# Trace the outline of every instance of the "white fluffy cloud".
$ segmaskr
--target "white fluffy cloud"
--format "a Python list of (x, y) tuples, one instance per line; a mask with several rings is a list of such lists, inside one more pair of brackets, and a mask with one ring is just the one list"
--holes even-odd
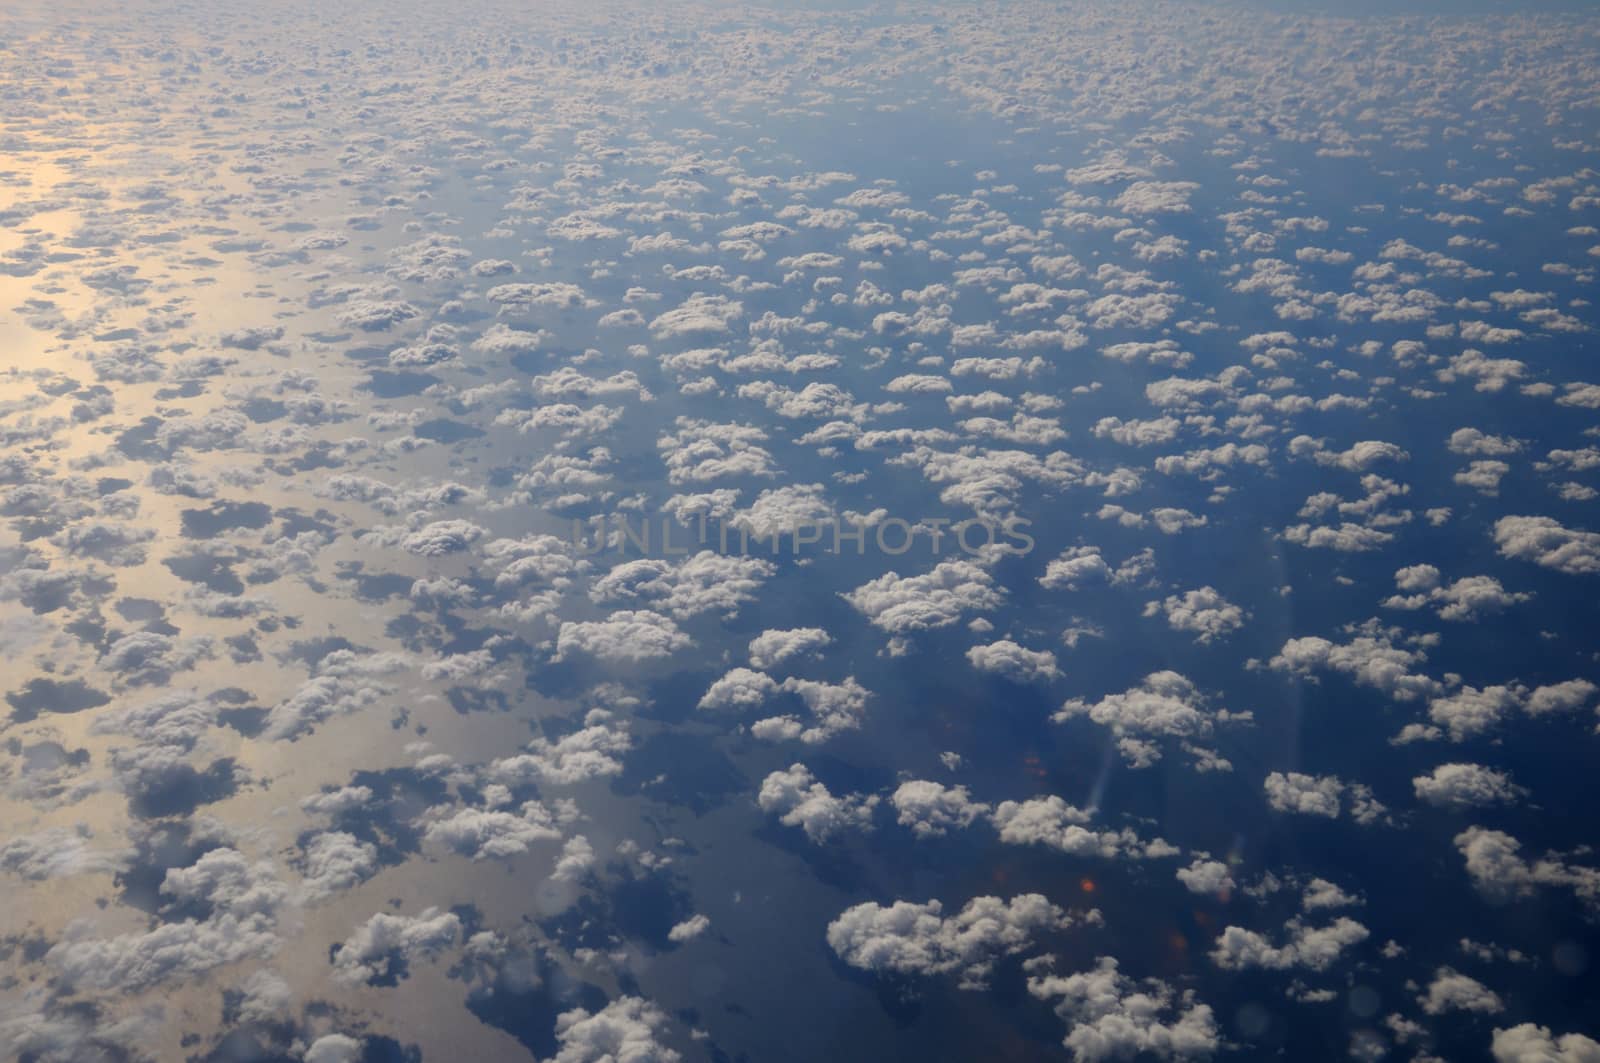
[(886, 907), (870, 901), (844, 910), (827, 928), (827, 943), (846, 964), (866, 970), (911, 975), (959, 974), (962, 988), (982, 989), (999, 959), (1030, 949), (1039, 935), (1074, 925), (1073, 917), (1038, 894), (1021, 894), (1008, 901), (992, 896), (976, 897), (954, 915), (945, 916), (939, 900), (917, 903), (901, 900)]
[(1176, 596), (1169, 596), (1164, 601), (1148, 603), (1143, 614), (1148, 617), (1164, 615), (1172, 630), (1193, 634), (1197, 643), (1206, 644), (1226, 637), (1243, 625), (1248, 614), (1240, 607), (1230, 602), (1212, 587), (1207, 586)]
[(1197, 1002), (1192, 990), (1178, 991), (1156, 978), (1138, 982), (1120, 972), (1118, 961), (1111, 957), (1100, 957), (1092, 969), (1066, 976), (1052, 975), (1029, 977), (1028, 988), (1032, 996), (1055, 1003), (1055, 1010), (1069, 1028), (1063, 1043), (1076, 1063), (1099, 1063), (1147, 1055), (1162, 1059), (1207, 1059), (1222, 1047), (1222, 1038), (1209, 1005)]
[(1349, 948), (1365, 940), (1369, 935), (1367, 928), (1353, 919), (1341, 917), (1326, 926), (1314, 927), (1296, 918), (1286, 924), (1287, 937), (1281, 945), (1274, 945), (1269, 938), (1257, 932), (1236, 926), (1227, 927), (1209, 954), (1218, 967), (1234, 970), (1259, 969), (1280, 970), (1303, 968), (1314, 971), (1327, 970)]
[(1459, 811), (1498, 804), (1514, 803), (1528, 792), (1515, 784), (1507, 773), (1476, 764), (1451, 763), (1438, 766), (1431, 773), (1412, 779), (1417, 798), (1433, 806)]
[(622, 996), (613, 1000), (597, 1013), (576, 1009), (562, 1013), (556, 1021), (556, 1035), (561, 1047), (554, 1058), (554, 1063), (679, 1063), (681, 1053), (661, 1043), (659, 1037), (668, 1024), (668, 1016), (656, 1005), (639, 997)]
[(1125, 760), (1135, 768), (1147, 767), (1162, 758), (1160, 739), (1179, 740), (1208, 767), (1225, 767), (1226, 763), (1195, 744), (1210, 737), (1218, 721), (1236, 718), (1230, 714), (1210, 711), (1195, 685), (1181, 674), (1169, 670), (1152, 673), (1134, 687), (1122, 693), (1110, 694), (1093, 703), (1081, 698), (1068, 699), (1053, 717), (1056, 722), (1065, 722), (1082, 715), (1112, 731)]
[(967, 660), (978, 671), (998, 675), (1020, 683), (1047, 682), (1060, 676), (1055, 657), (1048, 651), (1030, 651), (1012, 640), (1007, 639), (984, 645), (971, 647), (967, 652)]
[(376, 913), (333, 951), (334, 978), (341, 983), (356, 985), (381, 978), (397, 976), (412, 959), (434, 955), (456, 943), (461, 931), (461, 920), (453, 913), (428, 908), (411, 917), (386, 913)]
[(1501, 554), (1506, 557), (1531, 562), (1569, 575), (1591, 575), (1600, 573), (1600, 533), (1568, 528), (1552, 518), (1543, 516), (1507, 516), (1498, 520), (1494, 527), (1494, 540)]
[(989, 813), (989, 806), (972, 800), (968, 789), (963, 786), (947, 787), (939, 783), (925, 780), (912, 780), (901, 783), (889, 800), (897, 812), (899, 825), (910, 827), (918, 838), (930, 838), (942, 836), (951, 830), (966, 828)]
[(865, 796), (856, 795), (834, 796), (803, 764), (795, 763), (785, 770), (771, 772), (764, 780), (758, 796), (758, 803), (762, 811), (779, 816), (783, 825), (800, 827), (813, 842), (823, 842), (843, 829), (867, 830), (871, 829), (872, 813), (879, 800), (875, 795)]

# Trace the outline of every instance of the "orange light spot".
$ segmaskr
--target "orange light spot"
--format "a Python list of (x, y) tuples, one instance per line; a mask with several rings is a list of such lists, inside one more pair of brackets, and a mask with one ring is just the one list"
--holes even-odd
[(1085, 878), (1080, 881), (1080, 888), (1087, 893), (1091, 893), (1095, 891), (1096, 885), (1093, 879)]

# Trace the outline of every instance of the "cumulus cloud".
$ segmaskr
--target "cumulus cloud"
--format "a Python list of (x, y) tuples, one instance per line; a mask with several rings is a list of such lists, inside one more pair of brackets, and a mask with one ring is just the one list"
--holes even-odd
[(1512, 782), (1510, 775), (1481, 765), (1462, 763), (1451, 763), (1438, 766), (1431, 773), (1412, 779), (1417, 799), (1437, 807), (1458, 811), (1481, 807), (1515, 803), (1528, 791)]
[(926, 976), (957, 973), (962, 989), (983, 989), (1000, 959), (1031, 949), (1040, 935), (1072, 926), (1076, 919), (1038, 894), (1020, 894), (1007, 901), (993, 896), (975, 897), (958, 912), (946, 917), (940, 900), (919, 903), (901, 900), (886, 907), (869, 901), (846, 909), (828, 925), (826, 938), (830, 947), (849, 966), (880, 973)]
[(967, 612), (985, 612), (996, 608), (1004, 598), (1004, 591), (996, 587), (989, 573), (973, 562), (959, 560), (943, 562), (924, 575), (905, 577), (891, 571), (844, 595), (845, 599), (877, 627), (896, 637), (953, 625)]
[(1065, 976), (1053, 974), (1028, 978), (1029, 993), (1040, 1000), (1053, 1001), (1056, 1012), (1067, 1024), (1068, 1032), (1063, 1043), (1076, 1063), (1129, 1059), (1144, 1055), (1162, 1059), (1207, 1059), (1217, 1052), (1224, 1044), (1210, 1007), (1197, 1001), (1192, 990), (1178, 991), (1156, 978), (1139, 982), (1121, 973), (1117, 959), (1101, 956), (1090, 970)]
[(787, 826), (800, 827), (813, 842), (822, 842), (842, 830), (854, 829), (867, 830), (871, 827), (872, 813), (879, 800), (876, 795), (834, 795), (801, 764), (795, 763), (786, 770), (772, 772), (764, 780), (758, 796), (758, 803), (762, 811), (779, 816), (780, 822)]
[(1600, 573), (1600, 533), (1568, 528), (1552, 518), (1541, 516), (1509, 516), (1498, 519), (1493, 530), (1494, 540), (1502, 556), (1530, 562), (1568, 575), (1589, 575)]
[(462, 928), (460, 918), (452, 912), (442, 912), (437, 908), (427, 908), (413, 916), (378, 913), (373, 915), (348, 938), (333, 950), (332, 959), (335, 980), (350, 985), (396, 980), (405, 976), (412, 960), (434, 956), (457, 942)]
[(939, 783), (925, 780), (910, 780), (901, 784), (890, 798), (890, 802), (897, 812), (899, 824), (910, 828), (918, 838), (931, 838), (943, 836), (951, 830), (967, 828), (990, 812), (989, 805), (973, 801), (967, 788), (963, 786), (947, 787)]
[(1228, 926), (1210, 951), (1210, 957), (1219, 967), (1232, 970), (1262, 969), (1283, 970), (1302, 968), (1313, 971), (1324, 971), (1333, 965), (1347, 949), (1367, 939), (1369, 932), (1365, 926), (1347, 917), (1341, 917), (1326, 926), (1314, 927), (1296, 918), (1285, 924), (1287, 934), (1282, 944), (1274, 945), (1271, 939), (1255, 931), (1235, 926)]
[(1174, 630), (1193, 634), (1197, 643), (1206, 644), (1224, 638), (1242, 626), (1248, 614), (1240, 607), (1230, 602), (1212, 587), (1206, 586), (1179, 596), (1169, 596), (1164, 601), (1147, 603), (1144, 615), (1148, 617), (1164, 615), (1169, 626)]
[[(1198, 756), (1201, 748), (1198, 743), (1211, 737), (1218, 722), (1242, 718), (1225, 710), (1212, 712), (1196, 686), (1181, 674), (1168, 670), (1149, 674), (1138, 685), (1122, 693), (1110, 694), (1093, 703), (1081, 698), (1068, 699), (1052, 718), (1060, 724), (1082, 716), (1110, 730), (1126, 762), (1134, 768), (1148, 767), (1162, 758), (1161, 739), (1176, 740)], [(1212, 755), (1199, 758), (1210, 767), (1221, 768), (1227, 765)]]
[(979, 671), (997, 675), (1021, 683), (1047, 682), (1060, 676), (1055, 657), (1048, 651), (1031, 651), (1008, 639), (972, 647), (966, 653), (968, 662)]
[(655, 1004), (635, 996), (622, 996), (613, 1000), (602, 1009), (593, 1013), (581, 1008), (564, 1012), (557, 1018), (555, 1032), (560, 1048), (553, 1059), (555, 1063), (679, 1063), (681, 1053), (661, 1043), (660, 1038), (668, 1023), (668, 1016)]
[(576, 621), (563, 623), (558, 633), (556, 659), (560, 660), (579, 655), (585, 655), (603, 662), (626, 664), (666, 658), (694, 644), (692, 638), (680, 629), (670, 616), (647, 610), (620, 610), (599, 621)]
[(1352, 819), (1363, 826), (1383, 821), (1387, 808), (1375, 799), (1370, 788), (1362, 784), (1348, 783), (1332, 775), (1318, 776), (1295, 772), (1272, 772), (1265, 777), (1264, 788), (1269, 806), (1276, 811), (1335, 819), (1347, 808)]
[(794, 659), (815, 654), (832, 643), (832, 637), (823, 628), (776, 629), (765, 631), (750, 642), (748, 647), (751, 663), (754, 668), (765, 670)]
[(1570, 864), (1562, 857), (1552, 854), (1530, 861), (1521, 856), (1521, 843), (1507, 833), (1473, 825), (1456, 836), (1453, 843), (1464, 858), (1468, 876), (1480, 893), (1490, 900), (1502, 903), (1535, 894), (1541, 888), (1570, 888), (1580, 901), (1591, 907), (1600, 906), (1600, 869)]

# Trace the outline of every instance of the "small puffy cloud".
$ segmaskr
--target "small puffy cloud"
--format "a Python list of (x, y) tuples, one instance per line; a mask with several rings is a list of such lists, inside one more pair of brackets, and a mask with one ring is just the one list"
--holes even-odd
[(771, 453), (759, 445), (767, 440), (767, 434), (756, 426), (713, 422), (680, 417), (676, 422), (677, 431), (662, 435), (656, 442), (668, 470), (669, 481), (675, 485), (706, 482), (726, 477), (742, 476), (766, 477), (774, 475)]
[(758, 796), (758, 803), (763, 812), (778, 814), (783, 825), (800, 827), (813, 842), (822, 842), (841, 830), (853, 829), (870, 830), (873, 811), (879, 800), (875, 795), (855, 795), (835, 796), (801, 764), (795, 763), (786, 770), (772, 772), (764, 780)]
[[(611, 722), (606, 710), (596, 709), (586, 714), (583, 728), (555, 739), (540, 736), (529, 743), (527, 752), (493, 761), (488, 772), (494, 780), (506, 785), (523, 785), (535, 783), (562, 786), (571, 786), (593, 779), (615, 776), (622, 772), (621, 756), (631, 748), (632, 740), (625, 724)], [(538, 805), (524, 806), (523, 815), (537, 826), (544, 826), (544, 815)]]
[(1358, 684), (1381, 690), (1397, 700), (1405, 701), (1437, 692), (1441, 688), (1439, 682), (1412, 670), (1425, 660), (1424, 653), (1394, 644), (1399, 632), (1380, 629), (1373, 625), (1366, 625), (1355, 633), (1349, 642), (1341, 644), (1316, 636), (1289, 639), (1268, 663), (1269, 668), (1308, 677), (1321, 668), (1345, 674)]
[(1100, 957), (1092, 969), (1066, 976), (1052, 975), (1029, 977), (1028, 992), (1038, 999), (1055, 1002), (1056, 1013), (1067, 1023), (1068, 1032), (1063, 1043), (1076, 1063), (1097, 1063), (1141, 1057), (1186, 1060), (1211, 1058), (1223, 1044), (1211, 1007), (1197, 1002), (1191, 989), (1179, 993), (1157, 978), (1138, 982), (1120, 972), (1118, 962), (1113, 957)]
[(1197, 183), (1188, 181), (1163, 181), (1143, 180), (1131, 184), (1110, 204), (1117, 209), (1132, 214), (1186, 213), (1190, 210), (1189, 196), (1200, 187)]
[(1438, 766), (1429, 774), (1413, 778), (1413, 784), (1417, 798), (1436, 807), (1457, 811), (1515, 802), (1528, 792), (1513, 782), (1508, 774), (1480, 765), (1464, 763), (1450, 763)]
[(983, 989), (999, 959), (1030, 949), (1038, 935), (1073, 925), (1073, 917), (1038, 894), (1021, 894), (1007, 901), (991, 896), (973, 898), (960, 912), (945, 917), (939, 900), (917, 903), (901, 900), (886, 907), (873, 902), (861, 903), (842, 912), (827, 928), (827, 943), (846, 965), (873, 972), (926, 976), (958, 972), (962, 989)]
[(971, 647), (966, 654), (967, 660), (978, 671), (998, 675), (1019, 683), (1046, 682), (1057, 678), (1061, 675), (1054, 655), (1048, 651), (1031, 651), (1010, 640), (1001, 640), (990, 644)]
[(775, 570), (772, 563), (756, 558), (704, 550), (675, 562), (658, 558), (644, 558), (619, 564), (595, 581), (590, 588), (591, 600), (603, 603), (623, 602), (648, 604), (669, 614), (676, 620), (684, 620), (712, 610), (731, 617), (744, 604), (752, 600), (765, 581)]
[(1441, 619), (1452, 621), (1474, 621), (1487, 614), (1501, 611), (1513, 605), (1531, 600), (1533, 594), (1507, 591), (1498, 580), (1487, 576), (1466, 577), (1447, 585), (1441, 585), (1439, 570), (1431, 565), (1416, 565), (1398, 570), (1395, 577), (1397, 589), (1403, 592), (1383, 601), (1386, 608), (1413, 610), (1433, 605)]
[(1121, 857), (1134, 858), (1158, 858), (1176, 855), (1177, 850), (1159, 838), (1146, 843), (1132, 829), (1098, 830), (1085, 826), (1093, 818), (1089, 813), (1069, 804), (1056, 794), (1021, 801), (1005, 801), (996, 807), (990, 818), (1002, 843), (1017, 845), (1039, 845), (1072, 855), (1114, 859)]
[(639, 997), (622, 995), (594, 1014), (582, 1008), (561, 1013), (556, 1020), (556, 1035), (560, 1048), (551, 1063), (679, 1063), (682, 1054), (660, 1043), (659, 1037), (669, 1021), (666, 1013), (654, 1004)]
[(1581, 902), (1593, 909), (1600, 905), (1600, 869), (1569, 864), (1561, 857), (1552, 854), (1531, 862), (1520, 855), (1521, 843), (1509, 834), (1473, 825), (1455, 837), (1454, 844), (1464, 858), (1468, 875), (1479, 892), (1490, 900), (1503, 903), (1518, 897), (1534, 895), (1541, 888), (1570, 888)]
[(334, 1033), (324, 1035), (318, 1038), (307, 1048), (302, 1063), (356, 1063), (362, 1058), (363, 1046), (361, 1041), (346, 1035)]
[(1525, 689), (1519, 686), (1494, 685), (1482, 689), (1466, 686), (1447, 696), (1431, 700), (1429, 704), (1429, 716), (1433, 723), (1444, 728), (1452, 740), (1459, 742), (1485, 733), (1493, 728), (1509, 713), (1521, 705), (1526, 695)]
[(650, 330), (659, 339), (728, 332), (733, 321), (743, 316), (743, 305), (737, 301), (721, 296), (696, 293), (678, 307), (661, 313), (650, 322)]
[(1502, 556), (1527, 561), (1570, 575), (1591, 575), (1600, 573), (1600, 533), (1567, 528), (1553, 518), (1541, 516), (1507, 516), (1498, 520), (1494, 527), (1494, 540)]
[(414, 916), (376, 913), (334, 950), (332, 959), (335, 980), (348, 985), (358, 985), (403, 977), (411, 960), (434, 955), (455, 943), (461, 932), (461, 920), (453, 913), (428, 908)]
[(1272, 772), (1265, 778), (1264, 787), (1269, 806), (1276, 811), (1336, 819), (1347, 805), (1352, 819), (1363, 825), (1369, 825), (1383, 819), (1388, 809), (1375, 800), (1370, 789), (1362, 784), (1347, 783), (1334, 776), (1316, 776), (1295, 772)]
[(1220, 896), (1230, 893), (1235, 885), (1229, 867), (1223, 862), (1198, 855), (1189, 866), (1176, 870), (1176, 877), (1190, 893), (1208, 896)]
[(586, 655), (599, 661), (615, 663), (635, 663), (666, 658), (694, 644), (692, 638), (680, 629), (670, 616), (645, 610), (621, 610), (611, 614), (604, 620), (563, 623), (558, 633), (556, 660), (562, 660), (577, 655)]
[(952, 829), (964, 829), (990, 813), (990, 806), (972, 800), (968, 789), (963, 786), (946, 787), (936, 782), (921, 780), (912, 780), (901, 783), (889, 800), (897, 812), (899, 825), (910, 827), (917, 838), (929, 838), (942, 836)]
[(809, 727), (792, 714), (762, 719), (751, 726), (751, 734), (764, 740), (780, 740), (797, 739), (808, 744), (819, 744), (842, 732), (859, 728), (870, 694), (852, 677), (846, 677), (840, 684), (789, 677), (780, 686), (780, 690), (797, 696), (810, 712), (812, 721)]
[[(1060, 724), (1082, 715), (1111, 730), (1128, 765), (1138, 768), (1148, 767), (1163, 756), (1158, 739), (1179, 739), (1192, 752), (1199, 753), (1195, 742), (1211, 737), (1218, 719), (1232, 719), (1231, 715), (1211, 712), (1194, 684), (1179, 673), (1166, 670), (1149, 674), (1136, 686), (1122, 693), (1110, 694), (1093, 703), (1081, 698), (1068, 699), (1052, 718)], [(1209, 763), (1216, 767), (1223, 767), (1213, 756)]]
[(1529, 694), (1523, 707), (1531, 715), (1543, 715), (1551, 713), (1576, 711), (1594, 699), (1600, 688), (1593, 682), (1583, 679), (1575, 679), (1536, 688)]
[(131, 849), (95, 847), (87, 829), (76, 830), (62, 827), (51, 827), (33, 833), (14, 836), (0, 847), (0, 869), (36, 881), (86, 874), (112, 874), (124, 870), (133, 856)]
[(1287, 936), (1282, 945), (1274, 945), (1269, 938), (1257, 932), (1236, 926), (1227, 927), (1210, 953), (1213, 962), (1224, 969), (1235, 970), (1261, 969), (1272, 970), (1306, 969), (1314, 971), (1325, 971), (1349, 948), (1365, 940), (1370, 933), (1365, 926), (1347, 917), (1341, 917), (1327, 926), (1314, 927), (1296, 918), (1286, 924)]
[(822, 628), (776, 629), (765, 631), (749, 643), (750, 662), (754, 668), (765, 670), (798, 657), (813, 655), (832, 643), (832, 637)]
[(668, 933), (668, 939), (673, 942), (680, 943), (692, 940), (705, 932), (710, 927), (710, 919), (703, 914), (695, 914), (689, 918), (674, 925)]
[(892, 571), (842, 596), (878, 628), (897, 636), (954, 625), (966, 612), (985, 612), (995, 608), (1003, 601), (1004, 591), (996, 587), (991, 574), (972, 562), (957, 560), (941, 563), (925, 575), (904, 577)]
[(1040, 585), (1053, 590), (1077, 590), (1088, 584), (1112, 581), (1114, 574), (1096, 546), (1082, 546), (1069, 549), (1060, 557), (1051, 560), (1047, 565), (1045, 574), (1038, 579)]
[(1600, 1042), (1580, 1033), (1571, 1033), (1556, 1037), (1549, 1028), (1530, 1023), (1523, 1023), (1508, 1029), (1496, 1029), (1493, 1033), (1491, 1049), (1495, 1063), (1600, 1063)]
[(1486, 1014), (1496, 1014), (1504, 1010), (1504, 1003), (1498, 995), (1478, 981), (1447, 966), (1440, 966), (1425, 993), (1418, 997), (1418, 1002), (1425, 1013), (1436, 1016), (1455, 1011), (1465, 1011)]
[(371, 844), (360, 840), (350, 833), (335, 831), (316, 834), (304, 845), (304, 864), (302, 870), (302, 896), (309, 901), (317, 901), (335, 896), (353, 887), (372, 875), (378, 867), (377, 849)]
[(424, 836), (430, 841), (439, 843), (475, 860), (508, 858), (527, 852), (531, 846), (541, 841), (558, 840), (562, 835), (547, 810), (536, 802), (529, 802), (520, 815), (501, 810), (460, 809), (447, 817), (429, 824)]
[(740, 667), (732, 670), (714, 682), (696, 706), (703, 710), (744, 712), (758, 707), (780, 690), (779, 684), (768, 675), (762, 672)]
[(1306, 912), (1350, 907), (1362, 903), (1358, 898), (1347, 893), (1336, 884), (1321, 878), (1314, 878), (1305, 887), (1302, 893), (1301, 906)]
[(1168, 625), (1174, 630), (1194, 634), (1196, 643), (1207, 644), (1226, 637), (1243, 625), (1248, 613), (1240, 607), (1228, 601), (1214, 588), (1206, 586), (1179, 596), (1170, 596), (1161, 602), (1151, 602), (1146, 605), (1144, 615), (1148, 617), (1165, 615)]

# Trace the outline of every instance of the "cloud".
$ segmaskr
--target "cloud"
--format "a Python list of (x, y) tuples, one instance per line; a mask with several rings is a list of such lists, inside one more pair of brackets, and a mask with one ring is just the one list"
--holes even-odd
[(83, 874), (113, 874), (126, 869), (133, 851), (123, 848), (99, 848), (91, 845), (92, 835), (85, 829), (51, 827), (29, 834), (15, 836), (0, 847), (0, 869), (34, 881), (68, 877)]
[(723, 296), (696, 293), (678, 307), (661, 313), (650, 322), (650, 330), (659, 340), (697, 335), (725, 333), (729, 331), (732, 322), (743, 316), (742, 303)]
[[(1083, 716), (1111, 731), (1126, 762), (1134, 768), (1148, 767), (1163, 757), (1159, 739), (1177, 739), (1192, 753), (1199, 753), (1198, 742), (1212, 736), (1217, 722), (1244, 717), (1222, 711), (1213, 713), (1193, 683), (1181, 674), (1168, 670), (1151, 673), (1134, 687), (1121, 693), (1110, 694), (1093, 703), (1081, 698), (1068, 699), (1051, 718), (1059, 724)], [(1216, 768), (1226, 765), (1212, 756), (1200, 758)]]
[(1347, 806), (1351, 817), (1359, 824), (1368, 825), (1382, 821), (1388, 809), (1373, 797), (1371, 789), (1362, 784), (1347, 783), (1332, 775), (1316, 776), (1295, 772), (1271, 772), (1265, 777), (1264, 788), (1269, 806), (1276, 811), (1336, 819)]
[(1381, 628), (1374, 623), (1354, 629), (1349, 642), (1341, 644), (1316, 636), (1289, 639), (1267, 664), (1273, 669), (1308, 677), (1321, 668), (1345, 674), (1358, 684), (1375, 688), (1400, 701), (1407, 701), (1439, 691), (1441, 685), (1430, 677), (1410, 670), (1426, 660), (1421, 650), (1409, 650), (1394, 643), (1400, 634), (1397, 630)]
[(917, 903), (901, 900), (887, 907), (869, 901), (844, 910), (827, 928), (827, 942), (836, 954), (849, 966), (880, 973), (928, 976), (958, 972), (963, 989), (983, 989), (999, 959), (1031, 949), (1038, 935), (1072, 926), (1075, 918), (1037, 894), (1020, 894), (1007, 901), (991, 896), (973, 898), (958, 912), (947, 917), (939, 900)]
[(305, 901), (314, 902), (333, 897), (353, 887), (372, 875), (378, 867), (377, 849), (371, 844), (360, 840), (348, 832), (334, 831), (316, 834), (304, 844), (304, 858), (301, 893)]
[(1418, 1003), (1426, 1014), (1437, 1016), (1454, 1011), (1463, 1011), (1497, 1015), (1505, 1009), (1504, 1003), (1498, 995), (1476, 980), (1447, 966), (1440, 966), (1425, 993), (1418, 997)]
[(765, 673), (741, 667), (733, 669), (711, 685), (696, 707), (705, 710), (744, 712), (758, 707), (780, 690), (779, 684)]
[(1433, 806), (1455, 811), (1462, 811), (1474, 808), (1514, 803), (1527, 794), (1527, 790), (1513, 783), (1509, 774), (1480, 765), (1463, 763), (1451, 763), (1438, 766), (1429, 774), (1413, 778), (1413, 784), (1417, 798)]
[(654, 1004), (636, 996), (620, 996), (595, 1013), (582, 1008), (563, 1012), (556, 1020), (555, 1033), (560, 1047), (552, 1063), (676, 1063), (682, 1058), (680, 1053), (660, 1043), (658, 1039), (668, 1020), (667, 1015)]
[(1454, 843), (1464, 858), (1468, 875), (1479, 892), (1487, 898), (1500, 903), (1535, 894), (1540, 888), (1569, 888), (1583, 902), (1592, 908), (1600, 905), (1600, 869), (1568, 864), (1563, 858), (1552, 854), (1533, 861), (1526, 860), (1520, 855), (1521, 843), (1507, 833), (1473, 825), (1455, 836)]
[(1214, 588), (1206, 586), (1179, 596), (1169, 596), (1164, 601), (1148, 603), (1143, 614), (1147, 617), (1165, 615), (1168, 625), (1174, 630), (1194, 634), (1196, 643), (1207, 644), (1226, 637), (1243, 625), (1248, 613), (1240, 607), (1228, 601)]
[(924, 575), (905, 577), (891, 571), (842, 596), (875, 626), (896, 637), (954, 625), (967, 612), (985, 612), (998, 607), (1004, 597), (1004, 591), (996, 587), (989, 573), (971, 561), (944, 561)]
[(1076, 1063), (1130, 1059), (1144, 1055), (1162, 1059), (1208, 1059), (1222, 1047), (1222, 1038), (1210, 1007), (1196, 1001), (1192, 990), (1179, 992), (1157, 978), (1138, 982), (1120, 972), (1117, 959), (1102, 956), (1090, 970), (1066, 976), (1052, 975), (1029, 977), (1027, 990), (1037, 999), (1055, 1002), (1055, 1011), (1069, 1027), (1063, 1043)]
[(1508, 558), (1533, 562), (1543, 567), (1570, 575), (1592, 575), (1600, 572), (1600, 533), (1567, 528), (1553, 518), (1540, 516), (1508, 516), (1499, 519), (1494, 526), (1493, 537), (1501, 555)]
[(1600, 1060), (1600, 1043), (1580, 1033), (1571, 1033), (1555, 1037), (1549, 1028), (1529, 1022), (1507, 1029), (1497, 1029), (1493, 1032), (1492, 1051), (1495, 1063), (1595, 1063)]
[(455, 944), (463, 927), (457, 914), (430, 907), (413, 916), (378, 913), (372, 916), (341, 944), (334, 948), (332, 958), (334, 979), (347, 985), (374, 984), (405, 978), (410, 961), (419, 958), (430, 957)]
[(1433, 605), (1441, 619), (1460, 622), (1477, 620), (1485, 615), (1501, 611), (1512, 605), (1532, 600), (1533, 594), (1508, 592), (1497, 579), (1486, 576), (1466, 577), (1448, 585), (1440, 585), (1438, 569), (1430, 565), (1414, 565), (1396, 571), (1396, 586), (1404, 593), (1385, 600), (1383, 604), (1386, 608), (1413, 610)]
[(815, 655), (833, 642), (832, 638), (825, 629), (814, 627), (787, 629), (774, 629), (763, 632), (749, 643), (750, 662), (755, 668), (765, 670), (798, 657)]
[(1131, 829), (1097, 831), (1085, 826), (1092, 818), (1089, 813), (1068, 804), (1059, 796), (1049, 795), (1022, 801), (1004, 801), (993, 810), (992, 819), (1002, 843), (1017, 845), (1040, 845), (1066, 854), (1111, 859), (1126, 858), (1159, 858), (1174, 855), (1179, 851), (1159, 838), (1146, 843)]
[(710, 927), (710, 919), (702, 914), (697, 914), (687, 919), (674, 925), (668, 933), (668, 939), (673, 942), (678, 943), (686, 942), (700, 936)]
[(1218, 896), (1230, 893), (1235, 884), (1228, 866), (1220, 861), (1197, 856), (1189, 866), (1177, 870), (1176, 876), (1189, 892), (1205, 896)]
[(549, 812), (537, 802), (527, 802), (520, 815), (500, 810), (461, 809), (428, 825), (424, 836), (429, 840), (440, 843), (475, 860), (507, 858), (525, 853), (537, 842), (561, 839), (561, 832), (554, 824)]
[(646, 610), (619, 610), (600, 621), (572, 621), (563, 623), (558, 631), (556, 660), (564, 660), (576, 655), (586, 655), (599, 661), (613, 663), (636, 663), (666, 658), (693, 645), (693, 641), (669, 616)]
[(943, 836), (952, 829), (965, 829), (990, 813), (990, 806), (972, 800), (968, 789), (963, 786), (946, 787), (936, 782), (921, 780), (911, 780), (901, 783), (889, 800), (897, 812), (899, 824), (910, 828), (918, 838), (934, 838)]
[(1370, 935), (1366, 927), (1347, 917), (1341, 917), (1327, 926), (1313, 927), (1296, 918), (1286, 924), (1287, 938), (1282, 945), (1274, 945), (1262, 934), (1236, 926), (1227, 927), (1209, 954), (1216, 966), (1231, 970), (1265, 969), (1280, 970), (1303, 968), (1314, 971), (1323, 971), (1333, 965), (1348, 948), (1365, 940)]
[(801, 764), (795, 763), (785, 770), (771, 772), (764, 780), (758, 795), (758, 803), (763, 812), (778, 815), (785, 826), (800, 827), (813, 842), (825, 841), (840, 831), (852, 829), (870, 830), (873, 811), (879, 800), (876, 796), (835, 796)]
[(969, 648), (966, 654), (967, 660), (978, 671), (998, 675), (1019, 683), (1048, 682), (1061, 676), (1054, 654), (1047, 651), (1031, 651), (1008, 639)]
[(677, 620), (683, 620), (712, 610), (731, 617), (744, 604), (754, 599), (763, 584), (775, 571), (774, 564), (757, 558), (717, 553), (711, 550), (704, 550), (676, 562), (655, 558), (646, 558), (619, 564), (592, 583), (590, 590), (591, 599), (600, 603), (641, 602), (663, 610)]

